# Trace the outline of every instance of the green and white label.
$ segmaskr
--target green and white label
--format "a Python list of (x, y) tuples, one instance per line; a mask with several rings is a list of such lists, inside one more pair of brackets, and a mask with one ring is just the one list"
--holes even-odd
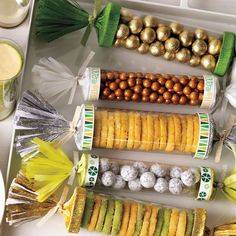
[(87, 156), (87, 171), (85, 179), (85, 183), (84, 186), (87, 187), (91, 187), (95, 186), (97, 180), (99, 169), (99, 157), (95, 155), (86, 154)]
[(199, 121), (199, 132), (198, 145), (196, 151), (194, 155), (194, 158), (201, 159), (207, 159), (208, 157), (207, 155), (209, 142), (210, 132), (210, 122), (209, 115), (206, 113), (198, 113)]
[(93, 138), (94, 128), (94, 107), (95, 106), (86, 104), (83, 108), (83, 116), (84, 114), (83, 121), (83, 128), (82, 145), (82, 149), (83, 151), (87, 151), (92, 149)]
[(204, 79), (204, 89), (203, 100), (201, 106), (202, 109), (210, 109), (215, 106), (216, 100), (217, 86), (218, 82), (218, 78), (213, 75), (203, 75)]
[(214, 175), (214, 170), (208, 167), (202, 167), (200, 168), (201, 172), (201, 175), (199, 191), (198, 193), (197, 200), (210, 200), (213, 193)]
[(88, 70), (89, 82), (89, 88), (87, 100), (90, 101), (97, 101), (99, 98), (100, 89), (101, 79), (101, 72), (100, 68), (93, 67), (89, 67), (85, 70)]

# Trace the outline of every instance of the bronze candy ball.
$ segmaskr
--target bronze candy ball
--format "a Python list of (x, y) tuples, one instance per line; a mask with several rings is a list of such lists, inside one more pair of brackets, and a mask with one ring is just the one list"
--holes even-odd
[(142, 77), (141, 79), (140, 77), (136, 79), (136, 84), (138, 85), (142, 85), (143, 82)]
[(105, 88), (102, 93), (105, 97), (109, 96), (111, 94), (111, 90), (109, 88)]
[(152, 92), (149, 97), (150, 97), (150, 101), (152, 102), (156, 102), (156, 101), (158, 97), (157, 93), (153, 92)]
[(158, 91), (159, 94), (164, 94), (164, 93), (166, 90), (166, 88), (164, 87), (160, 87), (160, 89)]
[(173, 89), (176, 93), (182, 91), (182, 87), (181, 83), (175, 83), (173, 87)]
[(121, 81), (119, 85), (119, 87), (123, 90), (125, 90), (128, 86), (128, 82), (126, 81)]
[(149, 96), (151, 92), (151, 89), (147, 88), (144, 88), (142, 92), (142, 95), (145, 96)]
[(178, 51), (180, 47), (180, 41), (177, 39), (173, 37), (170, 38), (165, 41), (165, 47), (166, 51), (173, 53), (179, 52)]
[(141, 45), (137, 48), (139, 49), (137, 49), (139, 53), (143, 54), (148, 53), (149, 49), (149, 45), (146, 43), (141, 43)]
[(179, 35), (179, 39), (181, 43), (184, 47), (188, 47), (192, 44), (194, 35), (192, 34), (194, 33), (185, 30)]
[(204, 81), (202, 80), (200, 81), (199, 82), (197, 86), (197, 89), (200, 91), (204, 91)]
[(149, 15), (145, 16), (144, 15), (143, 22), (144, 26), (147, 27), (156, 28), (158, 25), (158, 21), (156, 17)]
[(133, 94), (131, 98), (133, 100), (131, 101), (135, 101), (136, 102), (140, 100), (140, 96), (139, 95), (135, 93), (136, 94)]
[(127, 49), (135, 49), (139, 47), (140, 43), (139, 37), (135, 35), (133, 35), (129, 36), (126, 40), (126, 41), (125, 45)]
[(131, 89), (126, 89), (124, 92), (124, 96), (127, 97), (131, 97), (133, 93)]
[(207, 45), (205, 41), (200, 39), (197, 39), (197, 41), (196, 39), (192, 45), (192, 52), (195, 54), (193, 55), (200, 56), (204, 55), (207, 51)]
[(142, 102), (149, 102), (150, 100), (149, 96), (142, 96)]
[(189, 87), (193, 89), (195, 89), (197, 86), (198, 82), (194, 80), (191, 79), (188, 84)]
[(190, 95), (191, 91), (191, 88), (189, 86), (185, 86), (183, 90), (183, 93), (186, 95)]
[(180, 83), (183, 85), (184, 85), (188, 84), (189, 80), (188, 76), (181, 76), (179, 79)]
[(128, 75), (129, 78), (135, 78), (136, 76), (134, 72), (129, 72)]
[(170, 25), (170, 27), (173, 33), (176, 34), (180, 34), (184, 29), (183, 25), (180, 24), (176, 22), (172, 22)]
[(199, 28), (195, 30), (195, 36), (197, 39), (206, 40), (208, 37), (208, 33), (204, 30)]
[(197, 100), (190, 100), (189, 103), (190, 105), (195, 106), (199, 104), (199, 101)]
[(136, 17), (137, 18), (133, 18), (129, 23), (129, 25), (130, 31), (134, 34), (136, 34), (140, 33), (143, 27), (143, 24), (141, 19)]
[(158, 28), (156, 32), (157, 34), (157, 39), (160, 41), (165, 41), (170, 37), (171, 33), (171, 28), (167, 26), (162, 26)]
[(161, 95), (159, 95), (157, 101), (157, 103), (164, 103), (165, 100), (163, 96)]
[(147, 88), (150, 88), (152, 84), (152, 83), (150, 79), (145, 79), (143, 82), (143, 86)]
[(125, 100), (124, 99), (124, 97), (122, 96), (118, 96), (117, 95), (116, 100), (121, 101)]
[(129, 77), (128, 82), (129, 87), (131, 87), (135, 86), (136, 82), (135, 78), (130, 78)]
[(129, 28), (128, 26), (124, 24), (120, 24), (118, 27), (117, 33), (116, 34), (116, 38), (119, 39), (126, 39), (129, 35)]
[(140, 94), (142, 93), (143, 89), (141, 85), (135, 85), (133, 89), (135, 93)]
[(173, 94), (171, 98), (172, 103), (175, 104), (179, 104), (180, 96), (177, 94)]
[(118, 97), (123, 96), (123, 90), (119, 88), (115, 90), (115, 95)]
[(203, 56), (201, 59), (201, 65), (206, 69), (212, 71), (215, 69), (216, 63), (216, 59), (211, 55), (210, 54)]
[(217, 39), (213, 39), (209, 42), (208, 49), (208, 53), (212, 55), (215, 55), (220, 54), (221, 48), (222, 45), (221, 40)]
[(157, 41), (157, 42), (151, 44), (149, 48), (150, 53), (154, 56), (160, 56), (164, 54), (165, 52), (164, 46), (161, 42)]
[(165, 84), (165, 87), (168, 89), (172, 89), (174, 85), (174, 82), (171, 80), (167, 80)]
[(176, 58), (179, 62), (184, 63), (189, 61), (191, 57), (191, 53), (187, 48), (183, 48), (176, 54)]
[(151, 86), (151, 89), (154, 91), (158, 91), (160, 88), (161, 87), (159, 83), (157, 82), (153, 82)]
[(165, 100), (167, 100), (171, 99), (172, 96), (170, 92), (166, 91), (167, 92), (164, 92), (163, 96)]
[(115, 82), (111, 82), (109, 85), (110, 90), (114, 91), (118, 88), (118, 84)]
[(115, 93), (111, 93), (108, 97), (109, 100), (114, 100), (116, 97)]
[(126, 80), (128, 76), (126, 72), (123, 72), (119, 74), (120, 81), (121, 80)]
[(191, 100), (197, 100), (198, 98), (198, 93), (196, 92), (191, 92), (190, 97)]
[(182, 95), (179, 100), (179, 104), (184, 105), (187, 103), (187, 97), (183, 95)]
[(161, 75), (158, 79), (158, 81), (161, 85), (165, 85), (166, 79), (162, 76)]

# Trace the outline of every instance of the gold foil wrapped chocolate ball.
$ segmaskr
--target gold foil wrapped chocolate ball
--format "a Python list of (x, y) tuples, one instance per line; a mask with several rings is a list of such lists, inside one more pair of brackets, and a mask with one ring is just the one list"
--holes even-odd
[(156, 17), (149, 15), (145, 16), (143, 19), (143, 23), (145, 27), (154, 28), (156, 28), (158, 25), (158, 21)]
[(220, 53), (221, 49), (221, 44), (222, 46), (221, 40), (217, 39), (213, 39), (209, 42), (208, 49), (208, 53), (214, 55), (216, 55)]
[(168, 39), (165, 41), (165, 47), (166, 51), (173, 53), (179, 52), (178, 51), (180, 47), (180, 41), (177, 39), (173, 37)]
[(141, 40), (145, 43), (148, 43), (149, 44), (153, 42), (156, 38), (156, 33), (153, 29), (148, 27), (149, 28), (145, 28), (144, 31), (143, 29), (140, 35)]
[(174, 53), (167, 51), (166, 51), (164, 55), (164, 57), (166, 60), (170, 60), (170, 61), (175, 59), (175, 53)]
[(139, 37), (135, 35), (133, 35), (129, 36), (126, 40), (125, 47), (129, 49), (135, 49), (139, 47), (140, 43)]
[(126, 41), (125, 39), (116, 39), (114, 43), (114, 46), (117, 47), (123, 47), (125, 45)]
[(161, 42), (157, 41), (157, 42), (151, 44), (149, 48), (150, 53), (154, 56), (160, 56), (164, 54), (165, 52), (164, 46)]
[(207, 45), (205, 41), (200, 39), (197, 39), (197, 41), (196, 39), (192, 45), (192, 52), (195, 54), (193, 55), (200, 56), (204, 55), (207, 51)]
[(158, 40), (163, 41), (165, 41), (170, 37), (171, 33), (171, 28), (167, 26), (162, 26), (158, 28), (156, 34), (157, 32), (157, 36)]
[(215, 40), (218, 39), (214, 36), (208, 36), (208, 42), (213, 41), (211, 40)]
[(197, 39), (206, 40), (208, 38), (208, 34), (205, 30), (201, 29), (196, 29), (195, 32), (195, 36)]
[(184, 30), (184, 29), (183, 25), (180, 24), (176, 22), (172, 22), (170, 25), (170, 27), (173, 33), (178, 35), (179, 34)]
[(129, 23), (129, 25), (130, 31), (134, 34), (136, 34), (140, 33), (143, 27), (143, 24), (141, 19), (136, 17), (137, 18), (133, 18)]
[(201, 64), (205, 69), (210, 70), (212, 71), (212, 69), (213, 71), (216, 65), (216, 62), (215, 57), (209, 54), (204, 56), (201, 58)]
[(142, 43), (138, 48), (138, 52), (142, 54), (144, 54), (148, 52), (149, 50), (149, 45), (146, 43)]
[(117, 31), (116, 36), (116, 38), (121, 39), (126, 39), (129, 35), (130, 31), (128, 26), (124, 24), (120, 24)]
[(179, 39), (181, 43), (184, 47), (187, 47), (191, 45), (193, 41), (193, 33), (190, 32), (185, 30), (186, 31), (184, 31), (179, 35)]
[(201, 62), (201, 58), (199, 56), (193, 55), (192, 54), (191, 60), (190, 58), (189, 64), (194, 67), (194, 66), (198, 66)]
[(126, 23), (132, 20), (133, 16), (131, 12), (127, 9), (122, 8), (120, 12), (121, 16), (121, 18), (122, 22)]
[(180, 62), (184, 63), (187, 62), (191, 59), (191, 52), (186, 48), (182, 48), (176, 55), (176, 59)]

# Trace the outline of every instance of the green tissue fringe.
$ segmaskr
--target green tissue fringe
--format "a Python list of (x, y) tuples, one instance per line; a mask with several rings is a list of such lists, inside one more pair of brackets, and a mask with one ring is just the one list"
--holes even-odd
[[(36, 15), (36, 35), (41, 38), (49, 42), (54, 40), (64, 35), (83, 28), (89, 26), (89, 13), (82, 9), (78, 3), (73, 0), (39, 0), (38, 8)], [(108, 3), (106, 6), (98, 15), (93, 26), (96, 28), (98, 39), (99, 45), (102, 47), (111, 47), (113, 43), (120, 18), (120, 5), (113, 3)]]

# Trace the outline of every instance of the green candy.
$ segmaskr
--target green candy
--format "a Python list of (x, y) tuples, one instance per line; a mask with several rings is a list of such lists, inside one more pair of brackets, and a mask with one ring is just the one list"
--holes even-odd
[(158, 212), (157, 222), (156, 229), (154, 235), (155, 236), (160, 236), (161, 233), (164, 220), (164, 209), (162, 208), (160, 208)]
[(123, 202), (120, 200), (115, 200), (115, 211), (114, 215), (112, 228), (111, 233), (111, 235), (117, 235), (119, 232), (121, 225), (123, 210)]
[(194, 219), (194, 215), (192, 211), (190, 210), (188, 210), (187, 213), (187, 226), (185, 236), (191, 236), (192, 234), (193, 225)]
[(138, 203), (137, 217), (135, 230), (134, 235), (134, 236), (138, 236), (140, 233), (142, 228), (143, 220), (144, 215), (145, 211), (144, 205), (142, 203)]
[(114, 213), (115, 209), (115, 203), (113, 199), (109, 199), (108, 202), (108, 207), (105, 219), (104, 225), (102, 231), (102, 233), (109, 235), (111, 231), (113, 220)]
[(95, 230), (97, 232), (101, 232), (103, 227), (104, 222), (107, 210), (108, 204), (108, 200), (105, 196), (104, 198), (103, 196), (101, 206), (98, 219), (97, 224)]
[(88, 190), (86, 198), (86, 202), (83, 216), (81, 226), (85, 228), (87, 228), (88, 225), (90, 221), (93, 210), (94, 204), (94, 193), (89, 191)]
[(167, 208), (165, 208), (164, 211), (164, 220), (161, 232), (161, 234), (159, 235), (164, 236), (168, 236), (169, 228), (171, 213), (171, 209)]

